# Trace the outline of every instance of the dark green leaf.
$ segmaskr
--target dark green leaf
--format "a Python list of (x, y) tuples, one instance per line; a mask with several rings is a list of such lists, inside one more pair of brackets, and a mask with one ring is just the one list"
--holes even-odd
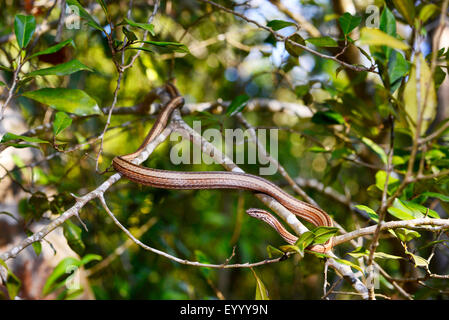
[(49, 142), (35, 137), (31, 137), (18, 135), (11, 133), (7, 132), (2, 138), (0, 142), (0, 143), (4, 143), (13, 140), (21, 140), (32, 143), (49, 143)]
[(421, 194), (421, 196), (437, 198), (438, 199), (445, 202), (449, 202), (449, 196), (440, 193), (430, 192), (425, 192)]
[(295, 26), (295, 23), (287, 21), (279, 20), (272, 20), (267, 23), (267, 26), (276, 31), (290, 26)]
[(186, 53), (190, 53), (190, 52), (186, 45), (180, 43), (174, 42), (169, 42), (149, 41), (139, 41), (153, 46), (156, 47), (163, 48), (169, 51), (174, 52)]
[(339, 23), (344, 35), (346, 36), (347, 35), (354, 29), (358, 26), (359, 26), (362, 20), (362, 18), (357, 16), (353, 16), (349, 13), (347, 12), (338, 18)]
[(55, 136), (56, 136), (72, 124), (72, 120), (66, 113), (61, 111), (56, 113), (55, 118), (53, 122), (53, 132)]
[(291, 43), (291, 41), (300, 45), (305, 46), (305, 40), (298, 34), (296, 33), (291, 36), (285, 39), (285, 48), (287, 52), (291, 55), (295, 57), (297, 57), (303, 52), (303, 48), (301, 48), (301, 47)]
[(14, 30), (16, 37), (17, 42), (20, 48), (25, 48), (28, 44), (35, 31), (36, 23), (34, 16), (16, 15), (14, 23)]
[(68, 45), (70, 45), (75, 48), (75, 44), (73, 40), (71, 39), (69, 39), (57, 44), (38, 52), (31, 55), (28, 59), (30, 59), (37, 56), (55, 53), (64, 47)]
[(58, 88), (43, 88), (34, 91), (22, 93), (22, 95), (58, 110), (82, 116), (98, 114), (102, 114), (95, 100), (83, 91), (78, 89)]
[(403, 77), (407, 75), (410, 69), (410, 64), (403, 56), (399, 51), (392, 50), (389, 56), (388, 63), (388, 70), (389, 78), (391, 86), (391, 92), (393, 92), (398, 88)]
[(243, 109), (246, 105), (249, 99), (249, 96), (245, 94), (241, 95), (240, 95), (233, 99), (233, 101), (232, 101), (227, 109), (226, 113), (228, 116), (232, 116), (239, 112), (243, 110)]
[(446, 74), (440, 66), (437, 66), (435, 69), (434, 78), (435, 86), (436, 90), (438, 90), (440, 86), (443, 82), (446, 76)]
[(149, 31), (152, 36), (155, 36), (154, 29), (154, 25), (150, 24), (142, 23), (138, 23), (126, 18), (124, 18), (125, 22), (131, 26), (139, 28), (145, 30)]
[(57, 65), (52, 67), (36, 70), (27, 74), (28, 77), (38, 76), (55, 75), (62, 76), (71, 74), (82, 70), (93, 71), (92, 69), (86, 66), (79, 61), (75, 59), (68, 62)]
[(135, 34), (131, 31), (130, 31), (125, 27), (122, 28), (123, 32), (128, 40), (128, 41), (132, 42), (137, 40), (137, 38)]
[(327, 36), (323, 36), (325, 37), (314, 37), (305, 39), (305, 41), (310, 43), (318, 47), (337, 47), (339, 46), (337, 42), (333, 39)]
[(68, 220), (64, 223), (63, 227), (63, 231), (64, 237), (65, 237), (70, 248), (79, 255), (81, 256), (84, 252), (85, 248), (85, 245), (82, 240), (81, 235), (82, 231), (80, 227), (76, 225), (69, 220)]
[(28, 212), (28, 218), (32, 218), (37, 221), (38, 221), (47, 210), (49, 210), (49, 202), (47, 197), (45, 193), (39, 191), (34, 193), (33, 194), (28, 201), (30, 212)]
[(17, 277), (17, 276), (13, 274), (9, 269), (8, 272), (6, 283), (6, 286), (10, 299), (14, 299), (17, 295), (19, 291), (21, 286), (21, 282)]
[(332, 125), (339, 124), (343, 124), (345, 123), (344, 119), (341, 114), (331, 110), (327, 110), (329, 111), (319, 111), (314, 114), (311, 120), (314, 123), (319, 124)]
[[(39, 256), (42, 250), (42, 246), (40, 242), (41, 241), (36, 241), (32, 243), (32, 246), (37, 256)], [(28, 237), (32, 236), (33, 234), (34, 233), (28, 230), (27, 229), (26, 233)]]

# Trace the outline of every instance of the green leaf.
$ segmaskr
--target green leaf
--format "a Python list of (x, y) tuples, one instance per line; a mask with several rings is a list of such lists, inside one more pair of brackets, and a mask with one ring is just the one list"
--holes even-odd
[(415, 265), (415, 267), (421, 267), (428, 268), (429, 262), (428, 260), (424, 259), (424, 258), (409, 252), (408, 253), (408, 254), (412, 259)]
[(72, 121), (72, 117), (71, 119), (66, 113), (61, 111), (56, 113), (55, 116), (53, 123), (53, 132), (55, 136), (56, 136), (71, 125)]
[(57, 44), (38, 52), (31, 55), (28, 59), (30, 59), (37, 56), (49, 54), (54, 53), (58, 51), (64, 47), (68, 45), (70, 45), (75, 48), (75, 44), (73, 40), (71, 39), (69, 39)]
[[(412, 134), (415, 135), (416, 125), (418, 118), (418, 110), (423, 110), (424, 102), (424, 98), (427, 93), (427, 98), (425, 110), (423, 116), (420, 135), (424, 134), (433, 121), (437, 111), (437, 97), (434, 83), (430, 68), (422, 54), (423, 53), (418, 53), (415, 57), (414, 63), (411, 68), (410, 74), (403, 93), (403, 99), (405, 108), (409, 116), (407, 119)], [(417, 77), (420, 83), (420, 105), (418, 108), (417, 87)], [(419, 61), (420, 71), (418, 77), (416, 75), (416, 65)], [(428, 92), (427, 90), (428, 86), (430, 86)]]
[(389, 78), (391, 86), (391, 92), (394, 92), (400, 85), (402, 78), (406, 76), (410, 69), (410, 64), (403, 56), (400, 52), (396, 51), (392, 51), (389, 57), (388, 62), (388, 70)]
[(7, 132), (2, 138), (0, 142), (1, 143), (5, 143), (12, 140), (21, 140), (32, 143), (50, 143), (47, 141), (43, 140), (36, 137), (31, 137), (18, 135), (11, 133)]
[(68, 75), (82, 70), (93, 71), (92, 69), (86, 66), (79, 61), (75, 59), (68, 62), (57, 65), (52, 67), (36, 70), (27, 74), (26, 76), (30, 77), (37, 76), (56, 75), (61, 76)]
[(135, 22), (129, 19), (125, 18), (124, 19), (128, 25), (145, 30), (150, 32), (149, 33), (153, 36), (155, 36), (154, 27), (155, 26), (151, 24), (141, 23)]
[[(36, 241), (32, 243), (32, 246), (37, 256), (39, 256), (42, 250), (42, 246), (40, 242), (41, 241)], [(33, 234), (34, 233), (29, 230), (26, 230), (26, 233), (28, 237), (32, 236)]]
[(268, 245), (266, 249), (269, 257), (270, 259), (273, 258), (274, 255), (282, 256), (285, 254), (282, 251), (270, 245)]
[(131, 49), (136, 50), (140, 50), (151, 53), (154, 53), (154, 51), (150, 49), (146, 48), (142, 46), (143, 47), (133, 47), (129, 46), (131, 47), (126, 47), (126, 50), (130, 50)]
[(312, 116), (311, 121), (314, 123), (319, 124), (332, 125), (338, 124), (342, 124), (346, 123), (342, 115), (334, 111), (330, 110), (326, 111), (318, 111)]
[(100, 25), (94, 18), (94, 17), (89, 14), (81, 5), (77, 0), (66, 0), (67, 5), (77, 7), (78, 11), (74, 10), (76, 14), (77, 14), (82, 18), (88, 21), (88, 24), (98, 30), (104, 32), (104, 30)]
[(14, 22), (14, 30), (16, 37), (17, 42), (20, 48), (22, 49), (26, 47), (31, 39), (35, 31), (36, 23), (34, 16), (16, 15)]
[(366, 206), (362, 205), (357, 205), (354, 207), (360, 210), (365, 211), (373, 221), (377, 222), (379, 221), (377, 213), (372, 209)]
[(2, 81), (0, 81), (0, 86), (5, 86), (5, 83)]
[(137, 36), (131, 31), (130, 31), (125, 27), (122, 28), (123, 32), (128, 40), (128, 41), (132, 42), (137, 40)]
[(442, 193), (429, 192), (425, 192), (421, 194), (421, 196), (437, 198), (438, 199), (445, 202), (449, 202), (449, 196), (441, 194)]
[(265, 286), (261, 280), (257, 275), (255, 271), (254, 271), (252, 267), (251, 270), (256, 280), (257, 287), (256, 288), (255, 300), (269, 300), (268, 292), (265, 287)]
[(378, 29), (370, 28), (361, 28), (361, 35), (359, 40), (361, 44), (373, 46), (386, 46), (394, 49), (405, 50), (411, 49), (409, 45), (402, 41), (397, 39)]
[(228, 116), (232, 116), (241, 111), (242, 111), (245, 106), (246, 106), (249, 99), (249, 96), (245, 94), (241, 95), (240, 95), (233, 99), (233, 101), (232, 101), (227, 109), (226, 113)]
[(82, 231), (80, 227), (76, 225), (69, 220), (66, 220), (66, 221), (63, 226), (63, 234), (67, 241), (67, 243), (71, 249), (79, 255), (81, 256), (84, 252), (85, 248), (85, 246), (82, 240), (81, 235)]
[(152, 41), (146, 40), (148, 41), (139, 41), (137, 42), (142, 42), (151, 45), (155, 47), (163, 48), (171, 52), (190, 53), (190, 52), (187, 46), (183, 44), (175, 42), (166, 42)]
[[(351, 252), (350, 252), (347, 254), (357, 259), (365, 256), (369, 256), (369, 252), (368, 250), (363, 248), (364, 247), (359, 247), (357, 248)], [(374, 258), (398, 260), (403, 258), (399, 256), (392, 255), (382, 252), (374, 252)]]
[(334, 258), (334, 260), (338, 262), (349, 266), (363, 273), (363, 271), (359, 266), (354, 263), (347, 260), (338, 258)]
[(413, 26), (413, 22), (415, 15), (415, 10), (414, 1), (412, 0), (393, 0), (393, 3), (396, 8), (399, 12), (406, 20), (411, 26)]
[(330, 152), (330, 151), (322, 147), (318, 146), (313, 146), (311, 147), (307, 150), (307, 151), (315, 153), (326, 153)]
[[(210, 262), (206, 255), (201, 251), (199, 250), (195, 250), (194, 252), (197, 261), (204, 264), (210, 264)], [(211, 274), (211, 268), (206, 267), (202, 267), (201, 266), (200, 271), (206, 279), (209, 279)]]
[(318, 47), (337, 47), (339, 46), (337, 42), (333, 39), (327, 36), (323, 36), (325, 37), (313, 37), (305, 39), (305, 41), (310, 43)]
[[(376, 179), (376, 187), (381, 191), (385, 190), (384, 189), (387, 175), (386, 171), (380, 170), (376, 173), (375, 177)], [(392, 187), (398, 183), (399, 183), (399, 179), (395, 178), (394, 177), (390, 175), (388, 181), (388, 194), (392, 193), (390, 187)]]
[(299, 247), (295, 245), (283, 245), (279, 247), (284, 253), (291, 252), (302, 254), (302, 253)]
[(419, 19), (424, 23), (437, 13), (440, 10), (438, 6), (434, 4), (430, 3), (431, 4), (427, 4), (421, 8), (419, 15)]
[(301, 254), (303, 255), (305, 248), (306, 248), (311, 244), (313, 243), (315, 236), (315, 235), (312, 231), (308, 231), (301, 234), (301, 235), (298, 239), (295, 244), (295, 246), (299, 248)]
[(414, 210), (406, 206), (401, 200), (397, 199), (395, 199), (392, 207), (388, 208), (388, 212), (395, 217), (401, 220), (409, 220), (418, 218), (422, 218), (424, 216), (418, 210)]
[(390, 228), (389, 232), (401, 240), (401, 241), (406, 242), (410, 241), (413, 239), (421, 237), (421, 236), (417, 231), (411, 230), (404, 228), (399, 228), (392, 230)]
[(402, 257), (385, 253), (383, 252), (375, 252), (374, 255), (375, 258), (387, 259), (394, 260), (398, 260), (403, 259)]
[(50, 275), (47, 279), (42, 291), (43, 296), (46, 296), (62, 284), (65, 279), (80, 266), (80, 260), (72, 257), (67, 257), (58, 263), (58, 264)]
[(89, 262), (96, 261), (101, 261), (102, 259), (103, 258), (99, 255), (95, 254), (88, 254), (84, 256), (83, 257), (80, 262), (80, 267), (83, 266), (87, 265)]
[(47, 197), (45, 193), (38, 191), (34, 193), (33, 194), (28, 200), (29, 209), (25, 218), (26, 220), (33, 219), (37, 221), (38, 221), (47, 210), (49, 210), (49, 202)]
[(43, 88), (34, 91), (22, 93), (22, 95), (58, 110), (82, 116), (98, 114), (102, 114), (95, 100), (83, 91), (78, 89), (58, 88)]
[(433, 78), (435, 83), (435, 87), (437, 91), (438, 90), (440, 86), (443, 82), (446, 76), (446, 73), (444, 72), (442, 67), (438, 66), (435, 69), (434, 77)]
[[(437, 212), (424, 206), (414, 202), (410, 201), (402, 200), (403, 204), (405, 205), (412, 210), (417, 211), (424, 215), (428, 214), (427, 215), (432, 218), (440, 218), (440, 217)], [(417, 219), (419, 216), (418, 214)]]
[(6, 286), (10, 299), (14, 299), (17, 295), (19, 291), (21, 286), (21, 282), (14, 273), (12, 273), (9, 269), (8, 272), (6, 282)]
[(296, 33), (291, 36), (285, 39), (285, 48), (287, 52), (291, 55), (295, 57), (297, 57), (303, 52), (303, 48), (302, 48), (291, 43), (290, 41), (292, 41), (303, 46), (305, 46), (305, 40), (298, 34)]
[(373, 141), (366, 137), (363, 137), (362, 140), (363, 143), (368, 146), (371, 150), (377, 154), (384, 164), (387, 164), (387, 155), (383, 149)]
[(389, 7), (385, 6), (383, 11), (382, 12), (379, 23), (380, 23), (379, 28), (380, 30), (393, 37), (396, 37), (397, 33), (396, 32), (396, 20), (393, 14), (388, 8)]
[(13, 72), (14, 70), (5, 66), (1, 65), (0, 66), (0, 70), (2, 70), (8, 72)]
[(336, 227), (329, 227), (321, 226), (312, 230), (314, 237), (313, 243), (316, 244), (322, 244), (326, 242), (338, 232), (340, 230)]
[(357, 16), (353, 16), (349, 13), (347, 12), (338, 18), (339, 23), (344, 35), (346, 36), (354, 29), (358, 26), (359, 26), (362, 20), (362, 18)]
[(296, 24), (292, 22), (280, 20), (272, 20), (267, 23), (267, 27), (269, 27), (274, 30), (277, 31), (290, 26), (296, 26)]

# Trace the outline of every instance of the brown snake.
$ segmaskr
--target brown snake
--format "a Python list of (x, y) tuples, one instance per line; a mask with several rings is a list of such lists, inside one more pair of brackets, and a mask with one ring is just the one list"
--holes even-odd
[[(158, 136), (165, 128), (173, 111), (184, 104), (184, 100), (173, 85), (167, 83), (166, 88), (172, 98), (159, 115), (153, 126), (143, 142), (136, 152), (129, 154), (115, 157), (112, 164), (115, 170), (128, 179), (141, 184), (164, 189), (243, 189), (265, 194), (272, 197), (295, 215), (302, 218), (316, 226), (333, 226), (333, 222), (329, 215), (321, 209), (297, 199), (287, 193), (271, 182), (258, 176), (242, 173), (223, 171), (185, 172), (171, 171), (147, 168), (131, 162), (139, 156), (146, 146)], [(287, 231), (280, 222), (269, 213), (261, 209), (252, 208), (246, 211), (249, 215), (265, 222), (275, 229), (288, 243), (293, 244), (299, 239)], [(332, 247), (332, 238), (325, 243), (312, 245), (306, 248), (311, 251), (322, 253), (328, 252)]]

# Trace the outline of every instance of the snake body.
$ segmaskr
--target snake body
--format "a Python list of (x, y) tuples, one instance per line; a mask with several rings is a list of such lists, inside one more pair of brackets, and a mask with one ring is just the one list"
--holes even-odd
[[(148, 168), (133, 163), (132, 161), (141, 154), (145, 147), (159, 135), (167, 125), (172, 112), (184, 104), (184, 100), (173, 85), (167, 83), (166, 88), (172, 98), (162, 110), (144, 141), (135, 153), (115, 157), (112, 162), (114, 169), (129, 180), (141, 184), (157, 188), (170, 189), (236, 189), (247, 190), (268, 195), (275, 199), (294, 214), (317, 226), (333, 226), (333, 222), (329, 215), (321, 209), (317, 207), (296, 199), (271, 182), (258, 176), (244, 173), (221, 171), (189, 172), (180, 172)], [(260, 209), (247, 209), (248, 214), (265, 222), (272, 227), (290, 244), (294, 244), (298, 238), (287, 231), (278, 220), (269, 213)], [(332, 247), (332, 238), (325, 243), (309, 246), (307, 250), (323, 253), (329, 251)]]

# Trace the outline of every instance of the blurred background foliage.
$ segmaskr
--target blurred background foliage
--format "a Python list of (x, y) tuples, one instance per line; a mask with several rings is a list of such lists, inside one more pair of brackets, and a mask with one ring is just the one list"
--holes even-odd
[[(381, 195), (379, 169), (389, 144), (390, 114), (395, 117), (395, 169), (397, 174), (405, 173), (412, 139), (412, 129), (404, 118), (402, 96), (410, 70), (408, 62), (399, 76), (399, 87), (391, 88), (391, 74), (383, 47), (363, 47), (382, 70), (383, 81), (376, 73), (341, 69), (338, 63), (302, 51), (298, 58), (285, 50), (284, 44), (253, 25), (200, 1), (168, 1), (162, 1), (153, 22), (154, 34), (149, 40), (183, 43), (190, 53), (152, 47), (154, 52), (142, 51), (132, 68), (125, 70), (118, 95), (117, 107), (135, 106), (142, 102), (151, 90), (173, 79), (188, 104), (231, 100), (240, 95), (289, 102), (320, 113), (311, 118), (262, 108), (243, 112), (251, 124), (260, 127), (279, 127), (279, 160), (291, 176), (308, 180), (315, 179), (342, 196), (346, 203), (341, 203), (316, 188), (305, 187), (306, 192), (346, 230), (354, 230), (372, 224), (369, 219), (347, 203), (363, 204), (375, 210), (380, 207)], [(240, 191), (206, 190), (174, 191), (144, 187), (123, 179), (108, 189), (105, 195), (111, 209), (123, 224), (144, 243), (184, 259), (222, 263), (235, 251), (232, 263), (256, 262), (268, 258), (267, 246), (280, 247), (284, 240), (264, 224), (245, 215), (245, 208), (262, 206), (251, 193)], [(108, 263), (99, 268), (100, 261), (87, 262), (88, 285), (95, 299), (241, 299), (253, 299), (256, 287), (256, 279), (250, 269), (213, 270), (182, 265), (145, 251), (134, 244), (129, 244), (115, 257), (115, 250), (126, 243), (127, 238), (105, 213), (99, 202), (95, 200), (87, 204), (79, 214), (88, 231), (75, 219), (64, 230), (70, 246), (80, 257), (95, 254)], [(100, 144), (96, 140), (68, 153), (57, 152), (53, 143), (39, 144), (39, 148), (27, 148), (35, 163), (54, 153), (60, 154), (19, 171), (24, 161), (16, 154), (11, 175), (5, 175), (2, 187), (12, 191), (18, 204), (18, 217), (25, 229), (40, 219), (45, 222), (69, 208), (75, 201), (69, 194), (81, 195), (91, 191), (106, 179), (95, 171), (95, 158)], [(74, 46), (67, 46), (55, 54), (31, 60), (21, 68), (24, 74), (76, 59), (92, 70), (84, 70), (64, 76), (53, 75), (32, 77), (20, 84), (19, 93), (46, 87), (81, 89), (96, 101), (100, 108), (107, 108), (112, 104), (117, 82), (117, 73), (105, 34), (81, 21), (81, 30), (63, 28), (61, 41), (73, 38)], [(396, 9), (397, 1), (353, 1), (327, 0), (280, 1), (292, 14), (300, 14), (323, 35), (338, 40), (340, 48), (315, 48), (322, 53), (336, 55), (346, 44), (338, 18), (346, 12), (360, 18), (359, 26), (351, 35), (356, 41), (367, 17), (366, 7), (373, 4), (382, 10), (389, 7), (398, 26), (398, 38), (412, 45), (416, 28)], [(255, 269), (272, 299), (317, 299), (322, 296), (324, 261), (307, 253), (303, 259), (296, 256), (279, 263), (262, 266)], [(16, 14), (33, 15), (38, 25), (49, 21), (49, 30), (42, 34), (32, 50), (38, 52), (54, 45), (57, 24), (61, 11), (59, 1), (22, 1), (0, 0), (0, 61), (4, 83), (11, 83), (14, 75), (9, 69), (19, 50), (14, 38), (6, 38), (13, 33)], [(115, 155), (126, 154), (137, 149), (154, 121), (154, 115), (114, 115), (105, 138), (99, 169), (106, 169)], [(74, 116), (72, 124), (55, 138), (52, 130), (41, 131), (35, 137), (55, 143), (63, 150), (100, 135), (108, 116)], [(216, 1), (264, 25), (271, 20), (294, 21), (281, 8), (278, 1)], [(19, 94), (10, 108), (21, 118), (28, 129), (53, 121), (56, 111)], [(143, 165), (154, 168), (189, 171), (222, 170), (218, 165), (173, 165), (169, 160), (169, 153), (174, 143), (166, 140)], [(201, 119), (202, 130), (209, 128), (243, 128), (236, 118), (202, 111), (185, 116), (187, 124)], [(444, 139), (417, 156), (425, 158), (425, 172), (447, 168), (448, 148)], [(413, 283), (403, 285), (416, 298), (447, 298), (445, 280), (432, 279), (425, 283), (433, 288)], [(427, 190), (448, 196), (448, 178), (413, 183), (405, 191), (402, 199), (411, 201)], [(408, 259), (378, 259), (378, 263), (394, 278), (415, 277), (419, 272)], [(425, 5), (433, 4), (438, 8), (419, 28), (423, 35), (421, 50), (428, 60), (432, 51), (432, 31), (427, 32), (425, 26), (438, 20), (442, 1), (416, 1), (417, 15)], [(105, 1), (110, 19), (116, 26), (126, 17), (130, 0)], [(380, 243), (379, 251), (406, 258), (400, 240), (387, 233)], [(144, 23), (153, 10), (154, 1), (133, 1), (132, 20)], [(82, 1), (81, 5), (107, 30), (109, 23), (100, 1)], [(427, 258), (433, 247), (416, 250), (435, 238), (435, 234), (422, 232), (421, 237), (407, 242), (408, 249)], [(448, 272), (448, 252), (443, 242), (430, 266), (437, 273)], [(368, 59), (351, 45), (340, 57), (352, 65), (370, 65)], [(421, 197), (419, 204), (438, 211), (440, 217), (447, 217), (447, 203)], [(394, 298), (401, 297), (391, 283), (381, 276), (379, 292)], [(338, 256), (359, 263), (346, 254), (355, 248), (345, 243), (335, 249)], [(280, 175), (267, 177), (289, 192), (294, 193)], [(259, 165), (241, 165), (246, 172), (258, 174)], [(278, 31), (285, 36), (295, 33), (295, 25)], [(126, 37), (118, 27), (112, 36), (121, 42)], [(27, 131), (5, 125), (4, 130), (17, 134)], [(143, 30), (127, 26), (141, 40)], [(342, 281), (338, 287), (340, 291), (350, 291), (350, 286)], [(411, 61), (411, 50), (404, 50), (403, 60)], [(330, 270), (328, 280), (331, 284), (339, 277)], [(311, 33), (300, 26), (299, 33), (306, 39)], [(125, 59), (135, 54), (136, 50), (128, 50)], [(337, 298), (348, 299), (355, 296), (340, 294)], [(371, 241), (365, 239), (362, 244), (366, 249)], [(237, 152), (247, 152), (244, 148), (236, 147)], [(120, 126), (130, 120), (132, 125)]]

